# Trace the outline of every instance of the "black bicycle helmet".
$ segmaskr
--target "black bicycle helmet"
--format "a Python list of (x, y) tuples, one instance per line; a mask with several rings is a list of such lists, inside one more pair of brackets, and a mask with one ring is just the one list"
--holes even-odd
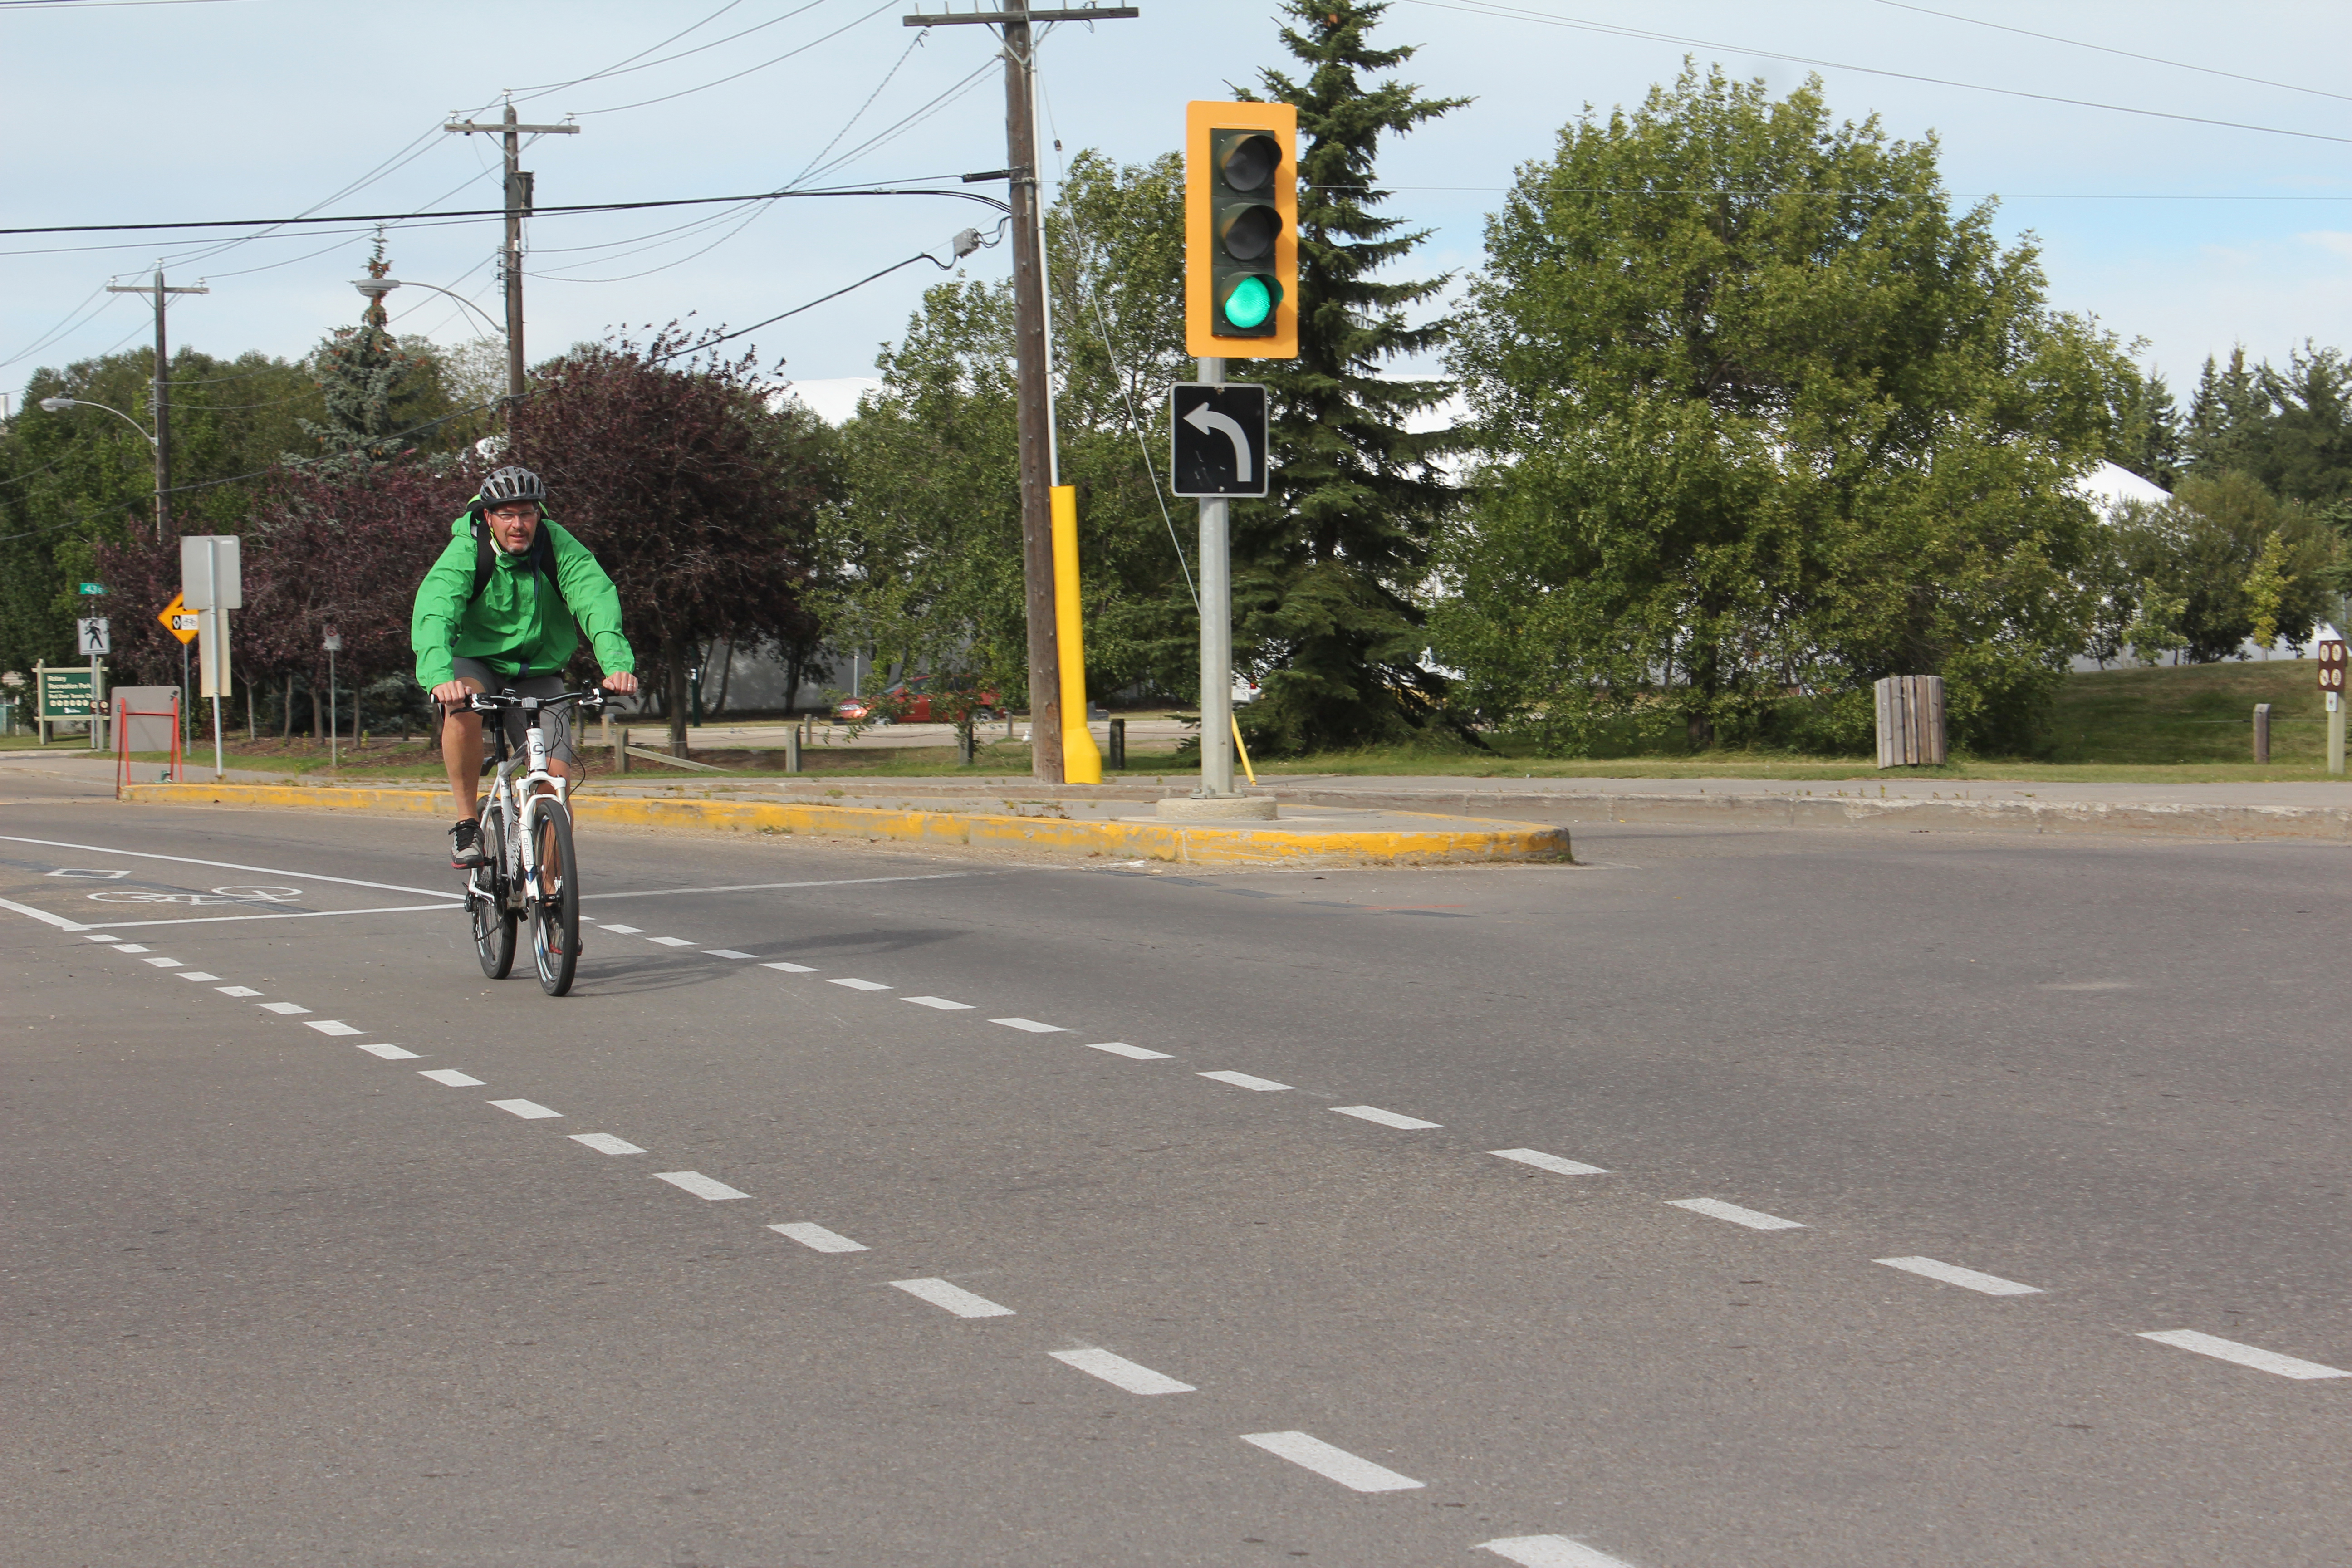
[(517, 465), (495, 469), (481, 484), (474, 508), (479, 512), (499, 505), (522, 501), (537, 502), (544, 506), (547, 494), (544, 483), (536, 473)]

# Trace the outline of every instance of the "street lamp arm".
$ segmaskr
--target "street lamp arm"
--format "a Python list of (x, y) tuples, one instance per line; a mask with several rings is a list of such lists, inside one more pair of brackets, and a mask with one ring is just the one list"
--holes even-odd
[(51, 397), (41, 400), (40, 405), (45, 411), (57, 412), (69, 406), (88, 406), (103, 410), (123, 419), (153, 446), (157, 445), (157, 437), (149, 432), (131, 416), (109, 405), (80, 399), (65, 397)]
[(504, 337), (504, 330), (493, 318), (462, 295), (441, 286), (410, 280), (382, 279), (370, 279), (357, 281), (354, 286), (363, 294), (377, 300), (393, 287), (421, 287), (447, 296), (482, 319), (494, 335)]

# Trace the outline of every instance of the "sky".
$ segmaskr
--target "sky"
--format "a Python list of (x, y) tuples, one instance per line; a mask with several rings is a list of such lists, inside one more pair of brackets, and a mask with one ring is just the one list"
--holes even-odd
[[(1395, 0), (1376, 38), (1420, 49), (1400, 74), (1432, 93), (1475, 100), (1383, 153), (1391, 211), (1433, 231), (1409, 273), (1465, 272), (1479, 265), (1484, 221), (1512, 178), (1583, 110), (1634, 104), (1693, 58), (1784, 92), (1818, 72), (1834, 114), (1939, 141), (1947, 184), (1964, 200), (1999, 195), (1999, 231), (2041, 246), (2053, 306), (2099, 317), (2185, 395), (2208, 354), (2284, 358), (2305, 342), (2352, 346), (2352, 98), (2329, 67), (2352, 54), (2352, 5), (2112, 1)], [(331, 0), (0, 0), (0, 94), (11, 153), (0, 178), (0, 226), (421, 212), (499, 205), (497, 143), (438, 129), (452, 115), (492, 119), (509, 91), (526, 121), (580, 125), (526, 148), (541, 205), (734, 195), (798, 185), (933, 181), (1004, 166), (1003, 91), (989, 28), (902, 26), (908, 12), (980, 9), (980, 0), (512, 0), (358, 5)], [(528, 230), (526, 343), (533, 358), (648, 322), (743, 326), (803, 304), (922, 250), (945, 259), (952, 235), (995, 215), (954, 197), (833, 198), (534, 218)], [(347, 223), (266, 233), (0, 236), (0, 388), (21, 389), (31, 373), (150, 341), (144, 300), (103, 289), (152, 271), (211, 290), (173, 301), (171, 340), (224, 356), (255, 349), (293, 358), (355, 318), (372, 226)], [(1047, 178), (1083, 147), (1139, 162), (1177, 146), (1186, 100), (1224, 98), (1281, 58), (1271, 0), (1138, 0), (1139, 19), (1055, 26), (1041, 47)], [(823, 410), (838, 413), (941, 270), (920, 262), (748, 337)], [(452, 289), (498, 316), (495, 217), (393, 225), (393, 277)], [(483, 328), (449, 297), (412, 287), (392, 296), (398, 329), (461, 345)], [(966, 261), (967, 276), (1003, 277), (1009, 245)]]

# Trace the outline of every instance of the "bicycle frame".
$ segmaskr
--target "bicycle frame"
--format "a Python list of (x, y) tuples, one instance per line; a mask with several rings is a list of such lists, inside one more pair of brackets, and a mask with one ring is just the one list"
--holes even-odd
[[(497, 763), (489, 793), (491, 802), (502, 805), (509, 829), (500, 846), (509, 889), (520, 891), (520, 910), (529, 914), (539, 898), (537, 826), (543, 802), (568, 803), (569, 780), (549, 771), (549, 746), (540, 721), (548, 710), (589, 695), (583, 692), (548, 699), (503, 699), (503, 702), (520, 707), (526, 720), (524, 753), (501, 755)], [(502, 712), (495, 710), (484, 713), (486, 726), (497, 721), (496, 752), (508, 752)], [(491, 889), (479, 887), (478, 880), (497, 881), (488, 867), (469, 886), (478, 896), (491, 897)]]

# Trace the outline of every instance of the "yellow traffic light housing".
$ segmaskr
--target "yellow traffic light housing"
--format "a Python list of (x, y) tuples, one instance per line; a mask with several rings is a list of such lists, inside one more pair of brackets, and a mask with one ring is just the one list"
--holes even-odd
[(1295, 358), (1298, 351), (1297, 110), (1287, 104), (1195, 101), (1188, 104), (1186, 143), (1186, 346), (1195, 357)]

